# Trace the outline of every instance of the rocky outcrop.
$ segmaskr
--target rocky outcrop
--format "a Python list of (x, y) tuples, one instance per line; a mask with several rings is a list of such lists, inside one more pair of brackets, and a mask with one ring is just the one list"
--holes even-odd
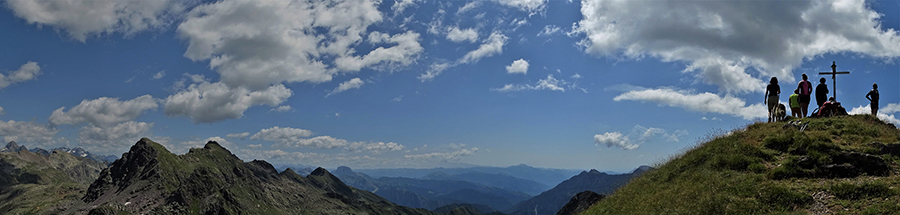
[(575, 195), (575, 196), (555, 214), (560, 215), (574, 215), (579, 214), (587, 209), (592, 205), (602, 200), (606, 196), (595, 193), (591, 191), (585, 191)]

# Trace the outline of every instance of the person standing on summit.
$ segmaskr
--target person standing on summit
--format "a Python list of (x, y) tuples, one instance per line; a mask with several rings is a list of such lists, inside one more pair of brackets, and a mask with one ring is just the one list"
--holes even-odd
[(873, 83), (873, 89), (869, 92), (866, 94), (866, 98), (870, 101), (871, 112), (873, 116), (877, 116), (878, 107), (879, 101), (879, 93), (877, 89), (878, 88), (877, 83)]
[(802, 75), (802, 80), (799, 82), (797, 90), (799, 90), (799, 94), (798, 100), (801, 107), (801, 112), (800, 119), (807, 116), (808, 107), (811, 100), (810, 94), (812, 93), (812, 87), (811, 83), (807, 80), (808, 76), (804, 73)]
[(828, 96), (826, 95), (830, 92), (829, 91), (826, 84), (826, 79), (824, 78), (820, 78), (820, 84), (818, 84), (815, 90), (816, 99), (818, 108), (822, 109), (821, 108), (824, 103), (828, 101)]
[(776, 77), (772, 77), (769, 85), (767, 85), (765, 94), (766, 102), (768, 109), (769, 119), (768, 117), (768, 122), (772, 122), (773, 120), (774, 109), (779, 102), (779, 96), (781, 91)]

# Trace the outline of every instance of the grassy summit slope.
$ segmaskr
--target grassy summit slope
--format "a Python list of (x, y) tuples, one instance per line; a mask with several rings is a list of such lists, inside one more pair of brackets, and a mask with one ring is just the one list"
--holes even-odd
[[(900, 158), (900, 130), (871, 116), (866, 115), (816, 119), (802, 119), (800, 126), (788, 122), (752, 124), (743, 129), (716, 136), (640, 177), (636, 178), (613, 194), (594, 205), (582, 214), (792, 214), (796, 213), (879, 214), (888, 214), (900, 211), (900, 178), (898, 162)], [(807, 127), (801, 132), (802, 123), (808, 123)]]

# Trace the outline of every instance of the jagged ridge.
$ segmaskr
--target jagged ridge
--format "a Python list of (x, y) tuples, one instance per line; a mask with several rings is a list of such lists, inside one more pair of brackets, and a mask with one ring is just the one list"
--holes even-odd
[(195, 149), (184, 155), (174, 155), (157, 143), (145, 138), (139, 141), (120, 159), (116, 161), (91, 185), (83, 199), (85, 205), (75, 212), (82, 213), (87, 211), (112, 213), (118, 211), (130, 213), (197, 214), (357, 214), (431, 214), (425, 210), (398, 206), (368, 192), (351, 188), (323, 169), (318, 169), (305, 178), (289, 169), (280, 173), (268, 162), (257, 160), (245, 163), (215, 142), (209, 142), (203, 148)]

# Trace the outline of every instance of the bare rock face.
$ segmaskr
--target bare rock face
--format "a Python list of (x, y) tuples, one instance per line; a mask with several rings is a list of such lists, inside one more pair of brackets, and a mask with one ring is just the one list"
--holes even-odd
[(585, 191), (575, 195), (567, 204), (556, 213), (558, 215), (572, 215), (579, 214), (587, 209), (592, 205), (602, 200), (606, 196), (595, 193), (591, 191)]

